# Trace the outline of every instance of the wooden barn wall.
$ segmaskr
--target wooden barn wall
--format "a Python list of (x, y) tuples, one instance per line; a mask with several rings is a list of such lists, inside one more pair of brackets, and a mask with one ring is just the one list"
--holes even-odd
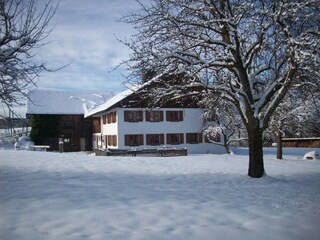
[(58, 129), (59, 135), (57, 138), (49, 138), (45, 140), (43, 144), (49, 145), (51, 146), (51, 150), (55, 151), (59, 151), (59, 137), (62, 137), (68, 141), (64, 143), (64, 152), (81, 151), (80, 141), (81, 137), (85, 139), (85, 151), (92, 151), (92, 118), (88, 118), (84, 119), (83, 115), (61, 115), (59, 127)]
[(283, 140), (283, 146), (286, 147), (294, 147), (311, 148), (320, 148), (320, 139), (308, 139), (304, 140)]

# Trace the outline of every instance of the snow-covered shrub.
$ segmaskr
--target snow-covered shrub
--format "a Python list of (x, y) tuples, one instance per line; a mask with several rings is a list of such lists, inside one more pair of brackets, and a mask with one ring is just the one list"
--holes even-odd
[(14, 144), (14, 148), (17, 150), (31, 150), (33, 145), (34, 145), (34, 144), (29, 137), (23, 136), (21, 137), (19, 137), (18, 141)]
[(310, 151), (312, 152), (308, 152), (304, 155), (304, 159), (307, 160), (315, 160), (319, 159), (319, 153), (316, 151)]

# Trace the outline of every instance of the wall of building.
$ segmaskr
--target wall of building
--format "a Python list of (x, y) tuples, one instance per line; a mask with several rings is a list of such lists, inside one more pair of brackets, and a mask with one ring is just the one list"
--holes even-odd
[[(40, 144), (45, 145), (50, 145), (50, 151), (59, 151), (59, 139), (62, 138), (63, 142), (63, 149), (65, 152), (80, 151), (92, 151), (92, 118), (88, 118), (84, 119), (83, 115), (64, 115), (44, 114), (40, 115), (43, 116), (52, 116), (58, 116), (58, 124), (55, 136), (49, 137), (44, 138)], [(29, 115), (32, 122), (32, 115)]]
[[(196, 143), (190, 144), (186, 143), (187, 138), (186, 133), (201, 133), (202, 128), (201, 119), (202, 109), (196, 108), (188, 108), (184, 109), (178, 108), (164, 108), (160, 110), (163, 111), (163, 121), (155, 122), (150, 122), (146, 121), (146, 109), (126, 108), (116, 108), (108, 113), (116, 111), (116, 122), (103, 124), (103, 119), (107, 113), (105, 113), (101, 116), (102, 136), (103, 140), (108, 138), (103, 136), (113, 135), (117, 135), (117, 142), (116, 146), (112, 146), (112, 144), (108, 144), (107, 148), (113, 149), (148, 148), (147, 149), (164, 147), (187, 148), (189, 153), (225, 153), (225, 149), (221, 146), (210, 143), (206, 143), (204, 139), (202, 139), (201, 143)], [(134, 122), (124, 122), (124, 111), (129, 111), (132, 110), (143, 110), (142, 118), (143, 117), (142, 121)], [(164, 144), (155, 146), (147, 145), (146, 134), (164, 134)], [(125, 146), (125, 135), (140, 135), (143, 134), (143, 145), (135, 146)], [(179, 121), (175, 122), (166, 120), (166, 111), (182, 111), (183, 117), (183, 121)], [(183, 144), (172, 145), (167, 143), (167, 134), (183, 134)], [(104, 148), (106, 148), (105, 144)]]

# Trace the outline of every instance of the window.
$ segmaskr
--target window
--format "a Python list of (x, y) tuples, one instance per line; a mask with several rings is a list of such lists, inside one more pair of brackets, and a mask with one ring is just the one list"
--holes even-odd
[(125, 146), (135, 146), (144, 145), (143, 139), (143, 135), (142, 134), (139, 134), (135, 135), (125, 135)]
[(185, 143), (184, 142), (184, 138), (183, 133), (171, 133), (166, 135), (167, 139), (167, 144), (173, 145), (177, 145)]
[(111, 112), (107, 113), (107, 122), (108, 124), (115, 123), (116, 123), (116, 112), (114, 111), (115, 112)]
[(152, 122), (156, 122), (163, 121), (163, 111), (146, 111), (146, 121)]
[(173, 122), (183, 121), (183, 111), (166, 111), (166, 121)]
[(138, 122), (143, 121), (143, 116), (142, 111), (124, 111), (124, 121), (127, 122)]
[(163, 145), (164, 143), (164, 134), (147, 134), (146, 137), (147, 145), (152, 145), (154, 146), (159, 145)]
[(186, 143), (193, 144), (203, 143), (202, 142), (202, 134), (200, 133), (187, 133), (186, 136)]
[(62, 129), (73, 129), (73, 122), (71, 121), (61, 121), (59, 127)]
[(107, 138), (107, 145), (110, 146), (117, 146), (117, 135), (108, 135)]

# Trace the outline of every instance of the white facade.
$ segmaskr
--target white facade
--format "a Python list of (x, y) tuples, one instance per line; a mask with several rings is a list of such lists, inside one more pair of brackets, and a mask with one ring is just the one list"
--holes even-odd
[[(157, 110), (161, 115), (161, 119), (154, 121), (150, 121), (150, 116), (147, 120), (147, 115), (150, 110), (138, 108), (113, 108), (106, 112), (100, 112), (99, 114), (101, 122), (101, 142), (99, 142), (100, 147), (112, 149), (151, 149), (167, 147), (180, 149), (183, 148), (187, 148), (189, 153), (225, 153), (225, 149), (221, 146), (206, 142), (201, 133), (203, 126), (200, 119), (203, 110), (199, 108), (162, 108)], [(125, 116), (125, 115), (134, 112), (139, 112), (141, 117), (138, 121), (128, 121)], [(168, 114), (181, 117), (179, 119), (169, 119)], [(151, 135), (160, 139), (158, 143), (151, 139)], [(93, 148), (99, 147), (98, 146), (95, 141)], [(112, 116), (112, 121), (110, 117), (108, 122), (107, 116)], [(94, 139), (98, 138), (97, 133)]]

